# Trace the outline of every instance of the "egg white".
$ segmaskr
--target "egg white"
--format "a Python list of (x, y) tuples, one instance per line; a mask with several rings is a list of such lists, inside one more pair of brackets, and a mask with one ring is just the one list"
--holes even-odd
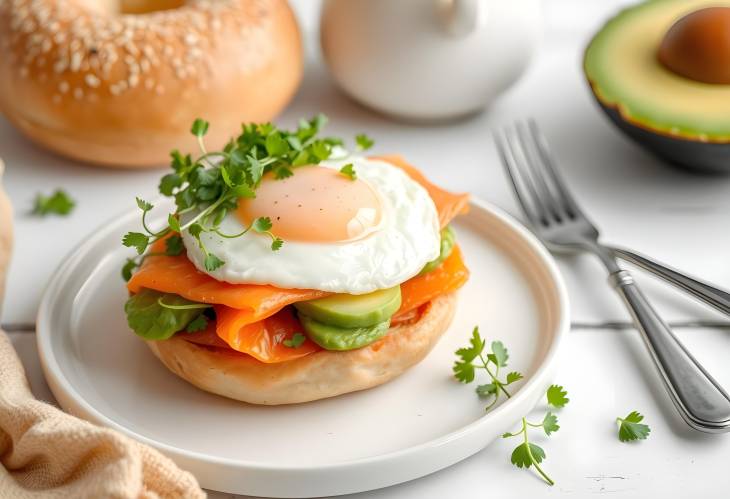
[[(324, 243), (285, 241), (281, 249), (275, 252), (270, 249), (271, 240), (267, 236), (251, 232), (234, 239), (226, 239), (211, 233), (204, 233), (200, 236), (208, 249), (226, 263), (214, 271), (205, 270), (204, 263), (205, 257), (194, 238), (187, 232), (182, 235), (188, 257), (199, 270), (218, 280), (236, 284), (269, 284), (282, 288), (313, 289), (337, 293), (362, 294), (398, 285), (417, 274), (425, 264), (439, 256), (440, 232), (437, 210), (426, 190), (400, 169), (386, 162), (359, 157), (350, 157), (324, 162), (320, 165), (338, 169), (348, 163), (353, 163), (358, 178), (369, 183), (381, 198), (382, 220), (377, 229), (363, 238), (346, 242)], [(235, 214), (228, 214), (221, 223), (221, 231), (225, 233), (238, 233), (244, 228)]]

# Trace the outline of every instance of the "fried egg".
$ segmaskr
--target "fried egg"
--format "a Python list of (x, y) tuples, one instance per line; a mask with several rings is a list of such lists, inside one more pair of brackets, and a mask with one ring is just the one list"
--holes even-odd
[[(337, 293), (361, 294), (398, 285), (417, 274), (426, 263), (438, 257), (440, 244), (439, 222), (436, 207), (426, 190), (400, 169), (386, 162), (359, 157), (350, 157), (297, 168), (291, 177), (279, 180), (268, 174), (264, 176), (254, 199), (240, 199), (237, 210), (228, 213), (221, 222), (220, 231), (227, 234), (239, 233), (257, 217), (269, 217), (273, 223), (272, 232), (285, 241), (280, 250), (272, 252), (270, 237), (251, 231), (240, 237), (228, 239), (206, 231), (200, 236), (207, 249), (226, 263), (214, 271), (207, 271), (204, 266), (205, 256), (192, 236), (184, 232), (183, 237), (188, 257), (198, 269), (218, 280), (236, 284), (268, 284), (283, 288), (313, 289)], [(339, 172), (340, 167), (352, 162), (356, 173), (354, 180)]]

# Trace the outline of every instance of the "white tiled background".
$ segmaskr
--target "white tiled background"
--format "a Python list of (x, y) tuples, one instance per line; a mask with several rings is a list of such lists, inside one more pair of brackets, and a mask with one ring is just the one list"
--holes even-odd
[[(545, 130), (573, 189), (610, 241), (635, 248), (730, 288), (730, 233), (727, 229), (730, 204), (730, 178), (698, 176), (664, 166), (621, 136), (599, 113), (580, 74), (581, 51), (592, 31), (624, 1), (549, 0), (545, 4), (545, 42), (526, 76), (485, 114), (448, 126), (417, 127), (393, 122), (360, 107), (336, 91), (319, 59), (316, 36), (318, 1), (293, 0), (308, 41), (308, 66), (302, 90), (281, 119), (285, 124), (322, 110), (331, 117), (331, 133), (345, 136), (365, 130), (376, 139), (378, 152), (400, 151), (437, 182), (453, 190), (468, 190), (518, 215), (517, 210), (498, 163), (489, 129), (515, 119), (533, 115)], [(561, 431), (543, 443), (549, 458), (544, 463), (558, 483), (551, 489), (530, 473), (514, 468), (508, 461), (513, 442), (497, 441), (471, 458), (448, 469), (413, 482), (356, 496), (360, 498), (542, 497), (566, 496), (583, 498), (603, 493), (622, 498), (667, 497), (727, 498), (730, 476), (726, 471), (730, 450), (730, 435), (707, 436), (688, 429), (671, 406), (636, 331), (608, 328), (608, 322), (627, 322), (627, 315), (605, 282), (605, 274), (589, 256), (560, 260), (572, 300), (574, 328), (564, 345), (558, 380), (570, 390), (571, 404), (561, 412)], [(6, 186), (16, 209), (16, 255), (11, 267), (2, 324), (28, 330), (32, 325), (42, 288), (59, 261), (100, 222), (133, 207), (133, 195), (152, 196), (159, 172), (110, 172), (73, 164), (32, 147), (0, 117), (0, 155), (7, 164)], [(677, 322), (720, 322), (722, 327), (686, 327), (677, 329), (679, 336), (721, 383), (730, 388), (730, 325), (725, 318), (684, 298), (650, 278), (641, 275), (640, 282), (667, 319)], [(72, 218), (39, 220), (26, 215), (35, 192), (65, 186), (80, 203)], [(650, 439), (637, 445), (620, 444), (616, 438), (613, 418), (634, 409), (644, 412), (653, 429)], [(10, 335), (24, 362), (36, 394), (52, 401), (40, 372), (32, 332), (24, 331)]]

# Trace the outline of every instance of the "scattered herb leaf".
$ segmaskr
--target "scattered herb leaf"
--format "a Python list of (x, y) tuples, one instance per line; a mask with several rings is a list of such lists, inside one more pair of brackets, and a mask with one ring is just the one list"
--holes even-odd
[[(456, 350), (457, 359), (452, 367), (455, 378), (463, 383), (469, 383), (475, 380), (477, 370), (482, 370), (488, 375), (490, 383), (480, 385), (475, 389), (478, 395), (489, 400), (486, 408), (487, 412), (496, 404), (502, 394), (509, 399), (512, 394), (506, 389), (509, 385), (523, 379), (523, 375), (516, 371), (509, 372), (503, 381), (500, 377), (500, 369), (506, 367), (509, 357), (508, 350), (501, 341), (492, 341), (485, 356), (486, 340), (480, 335), (478, 327), (474, 327), (469, 342), (469, 346)], [(523, 417), (521, 421), (521, 429), (514, 433), (503, 433), (503, 438), (522, 436), (522, 442), (512, 451), (511, 462), (519, 468), (528, 468), (532, 466), (549, 485), (554, 485), (553, 481), (539, 465), (547, 456), (542, 448), (530, 442), (528, 436), (528, 428), (542, 428), (548, 437), (560, 429), (557, 416), (549, 411), (540, 423), (532, 423)], [(567, 393), (563, 388), (553, 384), (547, 391), (548, 402), (556, 407), (562, 407), (568, 402)]]
[(636, 411), (633, 411), (624, 418), (616, 418), (617, 423), (619, 424), (618, 437), (621, 442), (624, 442), (647, 439), (650, 433), (650, 427), (646, 424), (640, 423), (645, 417)]
[(75, 206), (75, 202), (63, 189), (56, 189), (52, 194), (48, 196), (38, 193), (35, 198), (32, 214), (43, 216), (50, 214), (63, 215), (67, 215), (72, 211)]
[(569, 401), (567, 397), (567, 393), (562, 386), (553, 384), (549, 387), (546, 393), (547, 400), (548, 404), (552, 405), (553, 407), (560, 408), (564, 407)]

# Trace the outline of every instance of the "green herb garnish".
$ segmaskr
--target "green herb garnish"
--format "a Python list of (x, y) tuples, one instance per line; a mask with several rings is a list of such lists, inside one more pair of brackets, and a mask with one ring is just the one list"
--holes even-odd
[(625, 442), (646, 439), (649, 435), (651, 430), (649, 426), (640, 422), (645, 418), (638, 411), (633, 411), (624, 418), (616, 418), (616, 422), (619, 424), (618, 437), (621, 442)]
[(291, 339), (286, 339), (282, 342), (284, 346), (291, 348), (298, 348), (306, 341), (306, 336), (300, 332), (295, 332)]
[[(191, 127), (191, 133), (196, 137), (200, 151), (199, 156), (184, 155), (176, 150), (171, 153), (171, 167), (173, 171), (163, 176), (159, 184), (159, 192), (164, 196), (174, 198), (176, 206), (174, 213), (169, 214), (167, 224), (159, 230), (152, 230), (147, 223), (147, 214), (155, 207), (150, 203), (137, 197), (137, 204), (142, 212), (142, 231), (126, 233), (121, 244), (136, 249), (138, 256), (127, 260), (122, 272), (126, 280), (149, 254), (142, 256), (149, 246), (166, 237), (166, 252), (156, 254), (177, 255), (183, 251), (180, 235), (186, 231), (195, 239), (205, 258), (205, 269), (212, 272), (226, 263), (207, 249), (203, 234), (208, 233), (227, 238), (238, 238), (252, 230), (271, 239), (271, 251), (278, 251), (285, 242), (276, 236), (270, 219), (266, 217), (257, 218), (241, 232), (227, 235), (219, 227), (226, 214), (235, 209), (240, 198), (253, 198), (264, 174), (271, 172), (278, 180), (292, 175), (297, 167), (310, 164), (317, 164), (331, 156), (333, 148), (343, 144), (342, 139), (317, 136), (327, 120), (324, 115), (319, 115), (310, 120), (301, 120), (295, 131), (282, 130), (269, 123), (261, 124), (243, 124), (241, 134), (231, 139), (221, 151), (208, 151), (203, 140), (210, 126), (207, 121), (197, 118)], [(358, 149), (363, 150), (372, 146), (372, 141), (366, 135), (357, 135), (356, 140)]]
[(67, 215), (72, 211), (75, 206), (75, 201), (62, 189), (57, 189), (49, 196), (38, 193), (35, 198), (32, 214), (43, 216), (50, 214)]
[[(504, 379), (500, 379), (500, 369), (507, 367), (509, 352), (501, 341), (492, 341), (486, 354), (487, 343), (480, 335), (478, 327), (474, 327), (469, 346), (456, 351), (458, 359), (453, 366), (454, 377), (463, 383), (470, 383), (475, 380), (477, 370), (484, 370), (491, 382), (477, 386), (476, 391), (479, 396), (489, 400), (485, 410), (490, 410), (497, 402), (502, 394), (509, 399), (511, 395), (507, 387), (523, 378), (522, 374), (516, 371), (508, 372)], [(547, 456), (542, 448), (530, 442), (528, 436), (528, 427), (542, 428), (547, 437), (559, 430), (558, 417), (549, 411), (540, 423), (530, 423), (524, 416), (521, 421), (521, 428), (518, 432), (502, 434), (503, 438), (522, 436), (523, 442), (514, 449), (511, 456), (511, 463), (520, 468), (528, 468), (533, 465), (537, 471), (550, 486), (555, 483), (539, 465)], [(551, 385), (546, 392), (548, 405), (560, 408), (568, 403), (567, 393), (561, 386)]]
[(374, 145), (374, 141), (364, 134), (358, 134), (355, 138), (358, 150), (363, 151), (370, 149)]
[(339, 170), (342, 174), (346, 176), (351, 180), (356, 180), (357, 176), (352, 163), (348, 163)]
[(201, 327), (202, 321), (206, 320), (203, 314), (211, 305), (196, 303), (174, 294), (160, 292), (142, 288), (140, 292), (129, 298), (124, 307), (129, 327), (138, 335), (149, 340), (159, 340), (168, 339), (176, 333), (185, 329), (189, 332), (205, 329)]

